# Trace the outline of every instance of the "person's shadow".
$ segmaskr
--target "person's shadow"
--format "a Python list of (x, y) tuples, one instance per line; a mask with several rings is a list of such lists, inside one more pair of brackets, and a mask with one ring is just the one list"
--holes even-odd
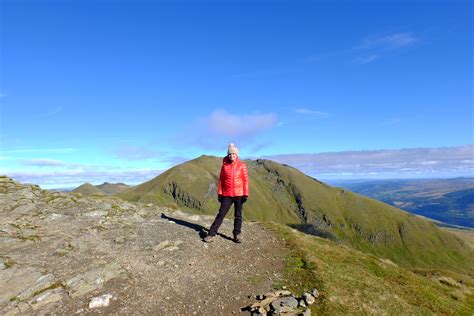
[[(185, 227), (190, 228), (198, 232), (201, 239), (207, 236), (209, 230), (203, 226), (198, 224), (192, 223), (184, 220), (171, 217), (163, 213), (162, 212), (161, 217), (161, 218), (166, 219), (166, 220), (175, 222), (177, 224)], [(234, 240), (230, 237), (220, 233), (216, 234), (223, 238), (232, 241)]]

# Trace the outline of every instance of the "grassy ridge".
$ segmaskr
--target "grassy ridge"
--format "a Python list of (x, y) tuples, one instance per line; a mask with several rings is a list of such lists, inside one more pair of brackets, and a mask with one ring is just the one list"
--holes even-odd
[[(287, 224), (314, 235), (325, 237), (341, 244), (349, 245), (359, 250), (387, 258), (399, 264), (410, 267), (448, 269), (474, 275), (474, 268), (468, 263), (474, 261), (474, 251), (459, 238), (448, 232), (443, 231), (429, 221), (378, 201), (342, 189), (329, 186), (308, 176), (293, 168), (266, 160), (246, 161), (249, 169), (250, 185), (250, 197), (244, 208), (244, 215), (247, 220), (270, 221)], [(178, 207), (193, 212), (208, 214), (215, 214), (219, 206), (217, 200), (217, 181), (222, 159), (216, 157), (202, 156), (198, 158), (172, 168), (154, 179), (123, 192), (120, 197), (134, 202), (155, 203), (166, 206)]]
[(106, 182), (100, 185), (93, 185), (89, 183), (85, 183), (70, 192), (76, 193), (80, 193), (81, 195), (88, 196), (114, 195), (124, 191), (131, 186), (121, 183), (108, 183)]
[(351, 245), (360, 250), (388, 258), (400, 264), (419, 267), (447, 269), (454, 267), (465, 273), (474, 274), (473, 268), (469, 263), (474, 257), (473, 251), (459, 238), (438, 228), (431, 222), (378, 201), (344, 190), (328, 186), (309, 177), (292, 168), (286, 168), (276, 163), (264, 161), (264, 165), (267, 170), (278, 173), (281, 180), (293, 188), (294, 194), (298, 196), (305, 211), (306, 224), (312, 228), (312, 233), (330, 238), (336, 241)]
[(346, 246), (337, 244), (329, 240), (316, 237), (301, 233), (279, 224), (267, 223), (266, 226), (286, 240), (289, 249), (285, 274), (285, 282), (294, 293), (300, 294), (315, 287), (319, 289), (321, 295), (317, 302), (311, 309), (319, 315), (366, 314), (418, 315), (423, 314), (468, 315), (474, 314), (474, 281), (471, 277), (447, 271), (437, 270), (409, 270), (399, 266), (388, 260), (360, 252)]
[(84, 183), (86, 184), (83, 184), (71, 191), (71, 192), (75, 193), (79, 193), (85, 196), (100, 196), (105, 194), (100, 190), (100, 189), (93, 185), (89, 183)]
[(95, 186), (106, 195), (112, 195), (117, 194), (125, 190), (130, 187), (130, 186), (123, 183), (111, 183), (105, 182), (105, 183)]

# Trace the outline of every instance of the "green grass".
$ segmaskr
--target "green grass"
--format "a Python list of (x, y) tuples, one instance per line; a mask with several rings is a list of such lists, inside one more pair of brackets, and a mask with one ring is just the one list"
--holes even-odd
[(72, 191), (73, 195), (75, 192), (76, 194), (79, 193), (84, 196), (90, 196), (99, 197), (104, 195), (104, 194), (100, 189), (89, 183), (86, 183), (76, 188)]
[(120, 206), (116, 204), (112, 204), (110, 209), (107, 212), (107, 217), (117, 217), (123, 215), (126, 211), (126, 210), (121, 208)]
[[(244, 206), (244, 219), (251, 221), (268, 221), (294, 225), (293, 227), (309, 227), (315, 235), (324, 236), (341, 244), (349, 245), (361, 251), (390, 259), (398, 264), (408, 267), (447, 269), (474, 275), (474, 268), (469, 262), (474, 260), (474, 250), (466, 245), (461, 239), (450, 233), (442, 230), (429, 221), (378, 201), (342, 189), (329, 186), (306, 175), (293, 168), (267, 160), (250, 160), (244, 162), (248, 165), (250, 181), (250, 198)], [(121, 193), (119, 197), (132, 202), (153, 203), (162, 206), (171, 206), (191, 213), (215, 215), (219, 207), (217, 200), (217, 184), (222, 158), (207, 156), (203, 156), (174, 167), (151, 180)]]
[(103, 193), (106, 195), (111, 195), (119, 193), (128, 188), (129, 188), (129, 186), (122, 183), (103, 183), (103, 184), (95, 186), (97, 188)]
[(10, 227), (11, 226), (15, 228), (20, 230), (24, 229), (28, 229), (33, 230), (39, 228), (40, 226), (29, 223), (10, 223)]
[(5, 257), (1, 260), (3, 260), (3, 263), (6, 269), (11, 268), (15, 263), (16, 262), (12, 259), (8, 257)]
[[(289, 288), (297, 294), (315, 287), (320, 291), (321, 295), (316, 304), (312, 307), (312, 311), (319, 315), (370, 314), (417, 315), (423, 314), (472, 315), (474, 311), (474, 280), (468, 276), (448, 271), (434, 270), (423, 270), (411, 271), (384, 259), (358, 251), (346, 246), (337, 244), (329, 240), (304, 234), (279, 224), (269, 223), (265, 225), (286, 241), (288, 249), (285, 279)], [(458, 282), (462, 279), (463, 283)]]
[[(118, 195), (120, 197), (131, 202), (152, 203), (173, 208), (177, 208), (194, 213), (212, 215), (216, 214), (219, 207), (217, 199), (217, 182), (221, 164), (221, 159), (216, 157), (203, 156), (199, 158), (170, 169), (156, 178), (128, 190)], [(248, 163), (251, 175), (255, 180), (250, 183), (251, 198), (244, 206), (246, 219), (257, 221), (275, 221), (289, 223), (298, 223), (299, 219), (292, 204), (292, 198), (289, 193), (273, 192), (264, 178), (267, 171)], [(286, 203), (282, 203), (284, 197)], [(274, 202), (278, 200), (280, 204)]]
[(251, 276), (247, 279), (250, 284), (255, 285), (259, 285), (266, 281), (267, 277), (266, 275), (262, 274), (256, 274)]
[(31, 241), (35, 242), (37, 241), (41, 241), (41, 237), (38, 235), (30, 235), (24, 236), (25, 235), (20, 235), (16, 237), (22, 241)]
[(58, 288), (64, 287), (64, 285), (60, 282), (58, 281), (52, 284), (48, 287), (44, 288), (33, 293), (34, 294), (30, 297), (34, 297), (43, 293), (49, 290), (52, 290)]

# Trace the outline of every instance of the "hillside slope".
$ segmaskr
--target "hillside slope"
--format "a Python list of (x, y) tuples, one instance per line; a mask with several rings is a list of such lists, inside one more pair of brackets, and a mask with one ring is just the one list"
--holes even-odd
[(71, 191), (73, 193), (78, 193), (84, 196), (91, 196), (98, 195), (96, 196), (104, 195), (104, 193), (99, 189), (95, 186), (89, 183), (85, 183), (83, 184)]
[[(244, 217), (248, 220), (271, 221), (288, 224), (312, 234), (325, 237), (340, 243), (351, 245), (357, 249), (388, 258), (400, 264), (411, 266), (453, 269), (474, 275), (473, 267), (467, 263), (474, 258), (473, 251), (461, 240), (455, 236), (438, 228), (431, 222), (383, 203), (342, 189), (331, 187), (304, 174), (293, 168), (266, 160), (246, 161), (249, 168), (250, 186), (250, 200), (245, 204)], [(147, 203), (155, 203), (159, 205), (182, 208), (191, 212), (202, 214), (216, 214), (218, 207), (216, 186), (222, 158), (202, 156), (172, 168), (155, 178), (149, 181), (125, 191), (117, 196), (129, 201)]]
[(304, 234), (278, 224), (270, 223), (265, 225), (286, 241), (287, 247), (291, 250), (285, 271), (286, 284), (293, 293), (300, 293), (305, 289), (315, 287), (319, 289), (321, 296), (318, 303), (311, 309), (318, 315), (474, 315), (474, 279), (468, 276), (443, 270), (419, 269), (410, 270), (401, 267), (389, 260), (363, 253), (346, 246), (336, 244), (329, 240)]
[(130, 186), (123, 183), (112, 183), (104, 182), (103, 184), (95, 186), (106, 195), (112, 195), (120, 193), (124, 191), (129, 188), (130, 188)]
[[(441, 271), (410, 271), (381, 258), (363, 253), (325, 239), (306, 235), (279, 224), (244, 223), (244, 244), (235, 244), (231, 241), (232, 221), (224, 221), (221, 234), (213, 244), (202, 243), (200, 237), (213, 220), (212, 216), (193, 215), (151, 205), (136, 204), (109, 197), (77, 197), (70, 194), (49, 192), (32, 185), (23, 185), (0, 175), (0, 285), (0, 306), (0, 314), (10, 315), (23, 314), (48, 315), (95, 314), (218, 315), (240, 314), (242, 308), (255, 302), (255, 297), (275, 289), (288, 288), (297, 295), (316, 287), (321, 294), (311, 309), (319, 315), (350, 314), (413, 314), (471, 315), (473, 311), (474, 280), (467, 276)], [(90, 304), (103, 296), (110, 298), (108, 306), (92, 308)]]

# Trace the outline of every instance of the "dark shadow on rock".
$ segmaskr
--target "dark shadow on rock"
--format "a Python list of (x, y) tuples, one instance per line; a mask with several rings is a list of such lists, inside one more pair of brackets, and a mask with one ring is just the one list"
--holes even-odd
[(219, 233), (216, 234), (221, 237), (230, 241), (234, 241), (232, 240), (234, 239), (226, 235)]
[(251, 313), (252, 311), (251, 306), (244, 306), (246, 307), (241, 307), (240, 310), (242, 312), (249, 312)]
[[(161, 217), (162, 218), (171, 221), (175, 222), (177, 224), (185, 227), (190, 228), (198, 232), (201, 239), (207, 236), (209, 230), (203, 226), (201, 225), (190, 222), (184, 220), (171, 217), (163, 213), (162, 212)], [(216, 234), (223, 238), (232, 241), (234, 240), (232, 238), (220, 233)]]
[(208, 229), (201, 225), (189, 222), (184, 220), (171, 217), (163, 213), (162, 212), (161, 217), (162, 218), (171, 221), (177, 224), (185, 227), (190, 228), (198, 232), (201, 238), (204, 238), (207, 234)]

